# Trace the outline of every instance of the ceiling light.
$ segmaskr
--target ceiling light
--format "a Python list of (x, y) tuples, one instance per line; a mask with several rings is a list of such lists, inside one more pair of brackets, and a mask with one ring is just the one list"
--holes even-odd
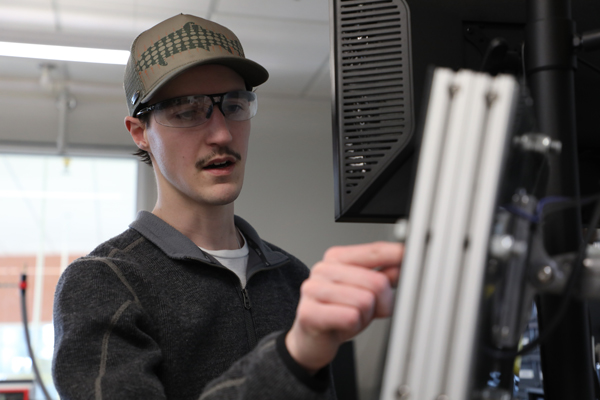
[(12, 190), (0, 190), (0, 198), (2, 199), (6, 198), (13, 199), (31, 199), (74, 200), (90, 200), (94, 199), (103, 200), (121, 200), (121, 193), (115, 192), (77, 192), (55, 191), (34, 191)]
[(45, 45), (21, 43), (4, 42), (0, 42), (0, 56), (4, 56), (28, 58), (51, 60), (68, 61), (110, 64), (126, 65), (129, 57), (129, 51), (91, 48)]

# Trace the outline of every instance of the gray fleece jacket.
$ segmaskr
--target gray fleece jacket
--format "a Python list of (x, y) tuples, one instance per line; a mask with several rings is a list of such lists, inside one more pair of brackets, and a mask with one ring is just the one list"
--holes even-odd
[(287, 353), (283, 339), (294, 319), (301, 283), (309, 274), (308, 268), (295, 258), (282, 250), (261, 240), (252, 227), (238, 216), (234, 221), (250, 245), (246, 288), (242, 288), (237, 276), (201, 250), (188, 238), (151, 213), (141, 212), (127, 231), (101, 245), (88, 255), (73, 262), (62, 275), (57, 287), (54, 306), (55, 346), (53, 362), (53, 378), (61, 399), (303, 399), (328, 399), (334, 397), (326, 368), (314, 377), (308, 376)]

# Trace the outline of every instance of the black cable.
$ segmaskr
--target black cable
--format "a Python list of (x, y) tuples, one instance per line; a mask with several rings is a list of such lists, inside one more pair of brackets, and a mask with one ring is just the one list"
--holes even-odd
[[(540, 202), (546, 199), (551, 199), (541, 206), (540, 211), (541, 215), (541, 210), (546, 204), (561, 202), (551, 211), (545, 213), (549, 214), (564, 210), (574, 206), (580, 207), (594, 202), (600, 200), (600, 194), (595, 194), (597, 195), (589, 196), (584, 198), (579, 201), (567, 198), (563, 201), (560, 197), (551, 197), (543, 199)], [(551, 200), (555, 198), (557, 200)], [(578, 211), (581, 212), (581, 210)]]
[(583, 59), (578, 57), (577, 60), (582, 64), (586, 66), (595, 72), (600, 74), (600, 68), (589, 62)]
[(595, 377), (594, 382), (595, 389), (597, 398), (600, 398), (600, 375), (595, 366), (593, 365), (592, 365), (594, 377)]
[(22, 273), (20, 286), (21, 292), (21, 300), (22, 318), (24, 327), (26, 342), (29, 354), (36, 379), (45, 396), (46, 400), (52, 400), (42, 380), (41, 375), (37, 367), (31, 343), (28, 326), (28, 322), (26, 304), (26, 275)]
[[(500, 208), (520, 218), (528, 220), (529, 222), (537, 224), (541, 222), (543, 216), (565, 210), (574, 206), (586, 205), (596, 201), (600, 200), (600, 195), (593, 195), (585, 198), (578, 202), (569, 198), (558, 196), (551, 196), (541, 199), (538, 203), (538, 205), (534, 214), (529, 213), (511, 204), (507, 204), (503, 206), (500, 206)], [(555, 204), (554, 210), (549, 211), (544, 211), (544, 207), (550, 204)]]

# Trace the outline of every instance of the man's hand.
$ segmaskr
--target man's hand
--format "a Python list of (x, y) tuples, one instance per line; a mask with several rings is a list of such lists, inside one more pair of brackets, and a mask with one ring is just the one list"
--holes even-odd
[(323, 260), (314, 266), (309, 277), (301, 286), (301, 295), (294, 323), (285, 340), (286, 346), (291, 356), (302, 366), (313, 373), (330, 363), (336, 355), (339, 346), (359, 333), (375, 318), (387, 317), (391, 315), (393, 306), (393, 296), (392, 287), (397, 283), (404, 246), (396, 243), (377, 242), (375, 243), (330, 248), (325, 254)]

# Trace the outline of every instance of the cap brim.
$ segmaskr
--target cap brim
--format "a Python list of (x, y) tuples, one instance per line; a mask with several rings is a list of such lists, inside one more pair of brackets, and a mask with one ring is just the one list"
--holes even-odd
[(226, 66), (230, 68), (240, 75), (248, 86), (255, 87), (260, 85), (268, 80), (269, 75), (267, 70), (259, 64), (251, 60), (237, 57), (219, 57), (210, 59), (196, 61), (181, 66), (175, 69), (161, 79), (159, 84), (152, 88), (140, 102), (134, 111), (133, 116), (144, 105), (148, 103), (157, 91), (178, 75), (195, 66), (213, 64)]

